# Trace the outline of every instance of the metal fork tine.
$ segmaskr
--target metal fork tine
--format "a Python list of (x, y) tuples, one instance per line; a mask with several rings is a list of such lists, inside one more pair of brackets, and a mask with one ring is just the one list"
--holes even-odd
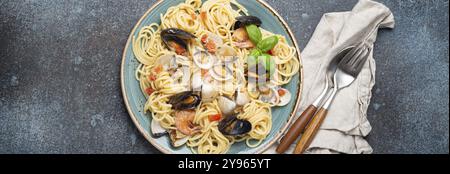
[(343, 57), (340, 63), (344, 62), (348, 62), (348, 60), (349, 60), (360, 50), (360, 46), (362, 45), (359, 45), (354, 48)]
[(354, 57), (358, 54), (364, 45), (362, 42), (361, 44), (359, 44), (355, 47), (348, 53), (344, 56), (340, 63), (349, 63), (353, 58)]
[(365, 49), (365, 52), (360, 59), (355, 67), (358, 67), (356, 68), (356, 72), (362, 71), (361, 70), (365, 64), (368, 58), (368, 53), (369, 55), (371, 51), (370, 47), (369, 47)]
[(359, 48), (355, 48), (355, 49), (351, 51), (353, 52), (348, 54), (339, 62), (338, 66), (342, 66), (345, 67), (349, 65), (353, 59), (359, 55), (360, 55), (362, 50)]
[(346, 63), (349, 65), (351, 65), (355, 64), (355, 63), (362, 54), (363, 56), (363, 54), (365, 50), (366, 49), (360, 48), (356, 54), (350, 58), (349, 59)]
[(357, 49), (353, 50), (355, 53), (351, 56), (347, 56), (343, 58), (346, 60), (342, 60), (339, 64), (338, 67), (339, 67), (345, 72), (353, 76), (357, 76), (358, 75), (367, 59), (368, 55), (369, 53), (370, 55), (370, 50), (368, 46), (367, 45), (363, 43), (358, 46)]
[(351, 64), (357, 64), (360, 58), (365, 56), (367, 53), (367, 48), (365, 45), (361, 50), (360, 54), (354, 57), (353, 58)]

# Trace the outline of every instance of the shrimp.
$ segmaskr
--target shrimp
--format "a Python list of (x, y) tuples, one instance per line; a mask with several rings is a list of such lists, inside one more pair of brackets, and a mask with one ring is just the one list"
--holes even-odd
[(188, 136), (190, 136), (200, 132), (201, 128), (200, 127), (193, 124), (193, 121), (195, 117), (196, 112), (192, 110), (186, 110), (184, 111), (177, 111), (175, 114), (175, 125), (178, 130), (179, 131), (184, 134)]

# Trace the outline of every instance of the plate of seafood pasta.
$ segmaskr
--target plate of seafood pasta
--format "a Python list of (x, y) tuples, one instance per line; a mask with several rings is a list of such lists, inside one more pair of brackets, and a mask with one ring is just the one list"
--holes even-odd
[(300, 51), (293, 35), (286, 23), (267, 3), (261, 0), (162, 0), (157, 2), (146, 12), (133, 29), (125, 47), (122, 60), (121, 79), (122, 91), (127, 109), (132, 120), (144, 137), (155, 147), (163, 153), (172, 154), (247, 154), (262, 153), (279, 140), (292, 118), (299, 103), (302, 86), (302, 67), (300, 59)]

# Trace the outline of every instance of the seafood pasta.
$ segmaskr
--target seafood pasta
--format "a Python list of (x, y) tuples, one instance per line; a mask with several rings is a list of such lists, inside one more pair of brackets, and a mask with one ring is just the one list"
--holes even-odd
[(289, 45), (283, 36), (272, 33), (261, 28), (262, 23), (259, 18), (248, 13), (246, 9), (234, 0), (210, 0), (203, 2), (199, 0), (187, 0), (183, 3), (169, 8), (165, 14), (161, 14), (161, 23), (154, 23), (142, 28), (137, 36), (133, 38), (133, 52), (140, 65), (136, 71), (136, 77), (139, 81), (141, 88), (148, 99), (143, 111), (151, 113), (152, 118), (151, 129), (153, 138), (168, 136), (173, 147), (188, 146), (194, 153), (207, 154), (225, 154), (234, 143), (244, 141), (250, 147), (257, 147), (270, 133), (272, 126), (272, 117), (271, 108), (287, 105), (291, 99), (291, 93), (281, 86), (289, 83), (292, 77), (299, 72), (299, 64), (295, 48)]

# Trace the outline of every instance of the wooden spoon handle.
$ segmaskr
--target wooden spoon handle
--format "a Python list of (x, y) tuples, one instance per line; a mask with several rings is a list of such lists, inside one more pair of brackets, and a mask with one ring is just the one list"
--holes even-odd
[(314, 117), (309, 124), (307, 129), (305, 131), (297, 145), (294, 151), (294, 154), (300, 154), (304, 153), (311, 143), (321, 126), (328, 112), (326, 109), (321, 108)]
[(282, 139), (279, 145), (276, 150), (277, 153), (284, 153), (290, 146), (299, 136), (304, 130), (310, 120), (317, 110), (318, 109), (314, 105), (310, 105), (301, 115), (294, 123), (290, 128), (286, 134)]

